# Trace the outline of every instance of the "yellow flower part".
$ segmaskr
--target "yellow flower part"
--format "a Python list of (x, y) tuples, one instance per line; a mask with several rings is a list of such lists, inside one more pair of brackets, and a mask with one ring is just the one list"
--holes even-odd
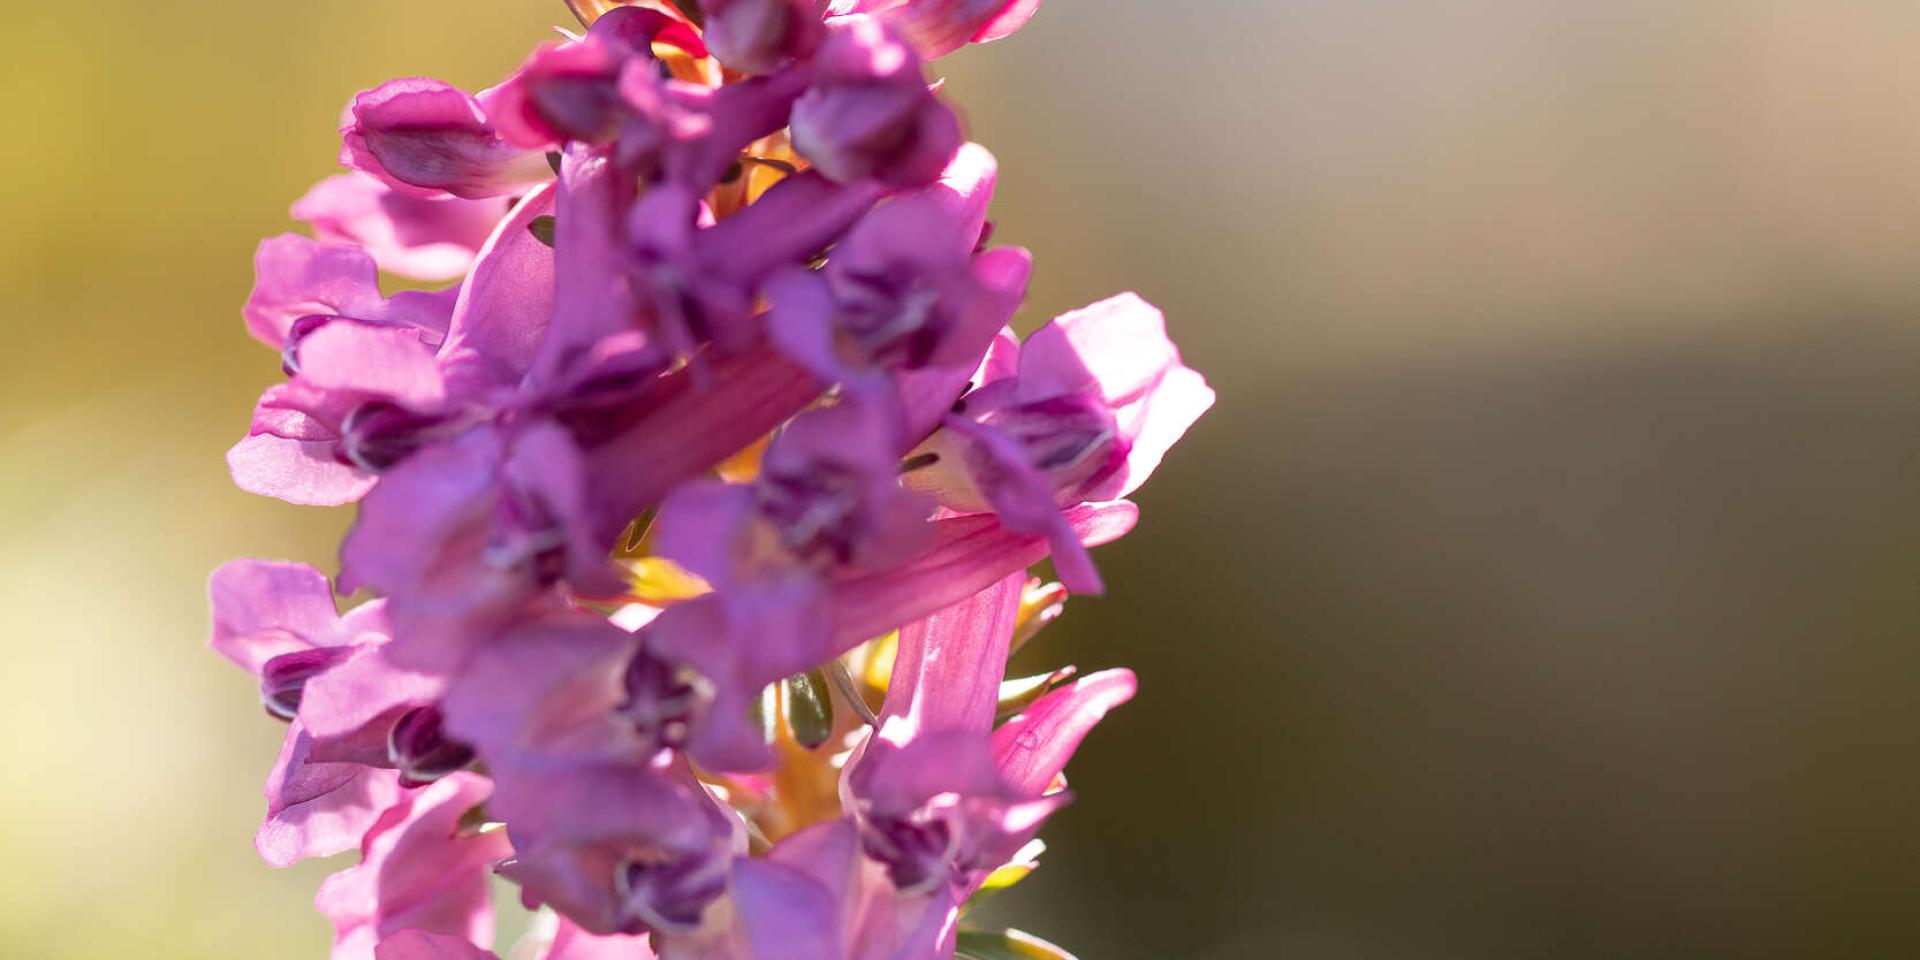
[(664, 606), (701, 596), (711, 591), (711, 587), (705, 580), (663, 557), (647, 556), (627, 561), (626, 565), (630, 571), (629, 590), (632, 598), (642, 603), (653, 606)]

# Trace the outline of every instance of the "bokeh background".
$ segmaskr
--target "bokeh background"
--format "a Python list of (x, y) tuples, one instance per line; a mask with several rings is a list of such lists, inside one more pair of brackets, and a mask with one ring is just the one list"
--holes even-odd
[[(1050, 863), (995, 911), (1092, 959), (1906, 956), (1920, 953), (1920, 590), (1920, 5), (1809, 0), (1192, 0), (1053, 0), (1025, 34), (940, 64), (978, 137), (1001, 155), (1000, 235), (1040, 256), (1028, 322), (1129, 287), (1164, 305), (1190, 362), (1210, 375), (1223, 400), (1146, 490), (1143, 527), (1102, 554), (1114, 595), (1076, 605), (1027, 658), (1138, 668), (1143, 694), (1088, 743), (1072, 773), (1083, 800), (1049, 827)], [(204, 574), (238, 553), (330, 563), (348, 513), (303, 510), (233, 492), (220, 459), (278, 366), (239, 326), (255, 241), (290, 226), (282, 211), (334, 165), (336, 111), (353, 92), (393, 76), (425, 73), (475, 88), (503, 77), (564, 13), (558, 0), (20, 3), (0, 10), (0, 689), (0, 955), (13, 959), (322, 957), (327, 930), (306, 904), (329, 863), (276, 873), (248, 849), (279, 727), (259, 714), (248, 681), (205, 650)]]

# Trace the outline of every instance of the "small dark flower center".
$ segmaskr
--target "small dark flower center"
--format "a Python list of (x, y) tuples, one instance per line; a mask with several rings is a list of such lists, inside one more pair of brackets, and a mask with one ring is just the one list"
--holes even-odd
[(425, 706), (413, 709), (402, 715), (389, 732), (388, 743), (388, 758), (401, 773), (402, 785), (418, 786), (433, 782), (470, 765), (476, 757), (471, 747), (447, 736), (444, 730), (444, 717), (436, 706)]
[(616, 714), (631, 722), (636, 730), (661, 749), (676, 749), (683, 745), (691, 728), (713, 697), (712, 685), (702, 676), (689, 668), (675, 665), (642, 649), (630, 660), (623, 676), (624, 701), (615, 708)]
[(645, 929), (667, 932), (681, 932), (697, 928), (707, 907), (725, 892), (728, 873), (727, 858), (702, 854), (677, 856), (657, 849), (635, 851), (615, 869), (615, 885), (629, 919), (628, 929), (633, 933)]
[(437, 438), (447, 420), (443, 417), (416, 413), (386, 401), (370, 401), (355, 408), (342, 422), (339, 456), (344, 462), (369, 472), (377, 473), (393, 467)]
[(862, 512), (862, 480), (851, 470), (839, 464), (817, 463), (804, 472), (765, 472), (756, 486), (758, 511), (776, 528), (782, 547), (798, 558), (815, 561), (833, 560), (849, 563), (866, 526)]
[(884, 866), (893, 885), (903, 891), (920, 892), (931, 888), (952, 875), (957, 844), (954, 825), (936, 809), (924, 808), (907, 814), (863, 818), (861, 834), (862, 847), (867, 854)]

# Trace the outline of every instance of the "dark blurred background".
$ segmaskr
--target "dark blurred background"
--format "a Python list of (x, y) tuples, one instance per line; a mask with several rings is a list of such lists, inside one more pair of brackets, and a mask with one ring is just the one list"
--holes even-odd
[[(1052, 0), (1024, 34), (940, 63), (978, 138), (1001, 156), (1000, 237), (1035, 249), (1041, 267), (1025, 324), (1128, 287), (1154, 300), (1222, 400), (1145, 491), (1142, 528), (1102, 554), (1113, 596), (1076, 603), (1023, 659), (1136, 667), (1143, 693), (1091, 739), (1070, 774), (1082, 800), (1050, 826), (1047, 866), (993, 910), (1092, 959), (1920, 955), (1920, 648), (1920, 67), (1920, 5), (1799, 0), (1368, 0)], [(353, 92), (394, 76), (425, 73), (475, 88), (502, 78), (565, 12), (559, 1), (333, 0), (320, 4), (105, 0), (89, 5), (15, 2), (0, 10), (0, 322), (0, 956), (54, 958), (321, 957), (327, 928), (306, 904), (329, 863), (273, 872), (248, 847), (280, 729), (259, 714), (248, 681), (205, 650), (204, 574), (237, 553), (331, 563), (347, 514), (294, 508), (232, 491), (221, 458), (278, 365), (239, 326), (256, 240), (289, 227), (285, 206), (334, 167), (336, 112)]]

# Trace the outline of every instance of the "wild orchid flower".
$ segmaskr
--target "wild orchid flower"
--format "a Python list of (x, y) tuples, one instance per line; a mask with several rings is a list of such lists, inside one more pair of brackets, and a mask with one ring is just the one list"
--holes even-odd
[[(926, 78), (925, 62), (1013, 31), (1039, 7), (1030, 0), (568, 0), (586, 32), (538, 47), (509, 78), (474, 95), (432, 79), (395, 80), (356, 97), (343, 123), (342, 175), (321, 182), (294, 209), (316, 232), (263, 243), (245, 326), (279, 354), (281, 372), (228, 461), (238, 486), (298, 504), (360, 504), (340, 551), (340, 589), (377, 595), (343, 612), (328, 577), (306, 565), (237, 560), (213, 574), (214, 647), (252, 674), (266, 711), (289, 724), (255, 845), (273, 865), (359, 849), (360, 861), (325, 882), (316, 905), (335, 923), (334, 960), (473, 960), (495, 957), (489, 883), (502, 876), (539, 915), (511, 956), (544, 960), (938, 960), (954, 956), (1066, 956), (1041, 940), (969, 927), (968, 900), (1034, 868), (1036, 830), (1069, 800), (1061, 770), (1095, 723), (1136, 688), (1127, 670), (1006, 678), (1006, 660), (1078, 594), (1104, 588), (1085, 551), (1127, 534), (1138, 517), (1130, 496), (1214, 397), (1166, 337), (1159, 311), (1129, 294), (1054, 320), (1021, 343), (1010, 331), (1032, 268), (1027, 251), (987, 244), (996, 164)], [(448, 287), (386, 294), (383, 272)], [(1064, 584), (1035, 581), (1029, 568), (1051, 558)]]

